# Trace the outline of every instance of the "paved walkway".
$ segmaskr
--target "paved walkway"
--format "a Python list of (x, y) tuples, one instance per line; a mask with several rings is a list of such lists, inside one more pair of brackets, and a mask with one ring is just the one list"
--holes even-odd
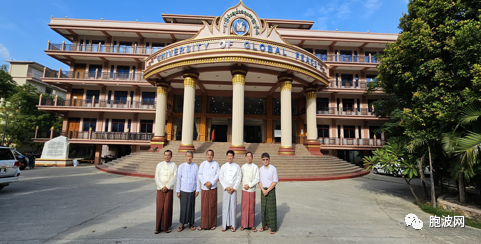
[[(481, 238), (481, 231), (470, 227), (462, 228), (429, 228), (429, 215), (424, 213), (415, 206), (409, 189), (402, 179), (389, 176), (371, 174), (360, 178), (332, 181), (312, 182), (281, 182), (276, 189), (277, 194), (279, 230), (277, 234), (271, 236), (268, 232), (254, 233), (250, 231), (222, 232), (220, 227), (213, 231), (192, 231), (187, 229), (180, 233), (174, 231), (179, 225), (179, 200), (175, 198), (174, 205), (173, 233), (154, 235), (155, 217), (155, 185), (153, 179), (137, 178), (104, 173), (90, 165), (72, 168), (39, 168), (23, 171), (19, 182), (12, 184), (0, 191), (0, 209), (1, 243), (156, 243), (167, 241), (171, 243), (184, 243), (188, 241), (199, 243), (224, 243), (231, 240), (237, 243), (417, 243), (478, 243)], [(424, 230), (415, 230), (404, 225), (404, 216), (409, 213), (415, 213), (424, 223)], [(200, 195), (196, 202), (196, 224), (200, 223)], [(218, 223), (220, 226), (222, 197), (219, 197), (219, 208)], [(422, 198), (422, 192), (418, 180), (416, 190)], [(256, 221), (259, 229), (261, 217), (256, 213)], [(260, 209), (259, 199), (255, 208)], [(240, 225), (240, 212), (237, 221)], [(240, 211), (240, 193), (238, 209)]]

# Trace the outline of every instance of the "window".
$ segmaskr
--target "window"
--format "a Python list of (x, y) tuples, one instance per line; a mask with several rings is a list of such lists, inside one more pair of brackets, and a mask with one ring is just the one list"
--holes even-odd
[(341, 78), (342, 86), (348, 87), (352, 87), (353, 85), (353, 74), (341, 74)]
[(382, 138), (381, 137), (380, 133), (376, 133), (376, 131), (381, 127), (377, 126), (369, 126), (369, 138), (372, 139), (374, 138), (374, 135), (376, 135), (376, 138), (378, 139)]
[[(352, 62), (352, 51), (348, 50), (341, 50), (339, 53), (339, 58), (340, 60), (338, 61), (343, 62)], [(337, 60), (337, 56), (336, 54), (336, 58)], [(337, 50), (336, 53), (337, 55)]]
[[(367, 63), (376, 63), (376, 58), (375, 56), (376, 52), (365, 52), (365, 62)], [(371, 62), (369, 60), (369, 55), (371, 55)]]
[(142, 105), (154, 105), (155, 101), (155, 94), (156, 96), (155, 92), (143, 92), (142, 95)]
[(369, 112), (373, 112), (373, 103), (378, 100), (373, 100), (369, 99), (368, 102), (368, 110)]
[(117, 66), (117, 78), (120, 79), (129, 79), (130, 66)]
[(353, 111), (354, 109), (354, 99), (342, 99), (343, 105), (342, 104), (343, 108), (343, 111)]
[(247, 114), (265, 114), (265, 99), (263, 98), (257, 98), (249, 97), (245, 97), (244, 100), (244, 113)]
[(371, 82), (375, 81), (376, 75), (366, 75), (366, 80), (367, 82)]
[(328, 111), (329, 107), (329, 99), (327, 98), (317, 98), (317, 111)]
[(315, 49), (315, 55), (320, 59), (323, 61), (327, 61), (327, 50), (319, 49)]
[(164, 43), (152, 43), (152, 53), (153, 53), (161, 49), (165, 46)]
[(112, 119), (112, 127), (111, 132), (124, 132), (125, 120), (126, 119)]
[(318, 137), (325, 138), (329, 138), (329, 125), (319, 125), (317, 126), (318, 132)]
[(126, 91), (115, 91), (114, 96), (114, 104), (127, 104), (127, 98), (128, 92)]
[(343, 137), (349, 139), (354, 139), (355, 137), (355, 126), (343, 126), (344, 130), (343, 133)]
[(302, 48), (305, 50), (310, 53), (313, 53), (313, 49), (311, 48)]
[(109, 123), (109, 119), (106, 119), (104, 131), (107, 132), (108, 131)]
[(232, 97), (212, 96), (214, 97), (208, 97), (208, 112), (211, 113), (218, 113), (231, 114), (232, 112)]
[(1, 148), (0, 151), (0, 160), (15, 160), (15, 158), (10, 148)]
[[(280, 115), (281, 111), (281, 103), (280, 98), (273, 98), (273, 115)], [(298, 114), (298, 100), (296, 99), (292, 99), (291, 102), (291, 108), (292, 114), (293, 116)]]
[(143, 133), (153, 133), (153, 120), (141, 120), (140, 123), (140, 132)]
[(100, 92), (99, 90), (87, 90), (87, 103), (91, 103), (94, 96), (95, 96), (95, 103), (98, 103), (99, 102)]
[(119, 44), (119, 53), (132, 53), (132, 42), (126, 42), (120, 41)]
[[(102, 71), (102, 65), (96, 65), (90, 64), (89, 67), (89, 78), (94, 78), (101, 77), (100, 76), (100, 75)], [(98, 75), (99, 76), (95, 77), (96, 70), (98, 71)]]
[[(182, 95), (175, 95), (174, 98), (174, 103), (175, 107), (174, 108), (174, 112), (183, 112), (183, 108), (184, 96)], [(201, 96), (195, 96), (194, 107), (194, 112), (198, 113), (201, 112)], [(230, 106), (231, 108), (232, 106), (232, 102)], [(232, 97), (231, 98), (232, 100)]]
[(92, 128), (92, 131), (96, 131), (96, 125), (97, 119), (93, 118), (84, 118), (83, 121), (83, 131), (89, 131), (89, 128)]
[(45, 93), (49, 95), (51, 95), (53, 91), (53, 89), (49, 87), (46, 87), (45, 89)]
[(92, 40), (92, 51), (94, 52), (98, 52), (100, 48), (100, 52), (104, 52), (104, 49), (105, 41), (101, 40)]

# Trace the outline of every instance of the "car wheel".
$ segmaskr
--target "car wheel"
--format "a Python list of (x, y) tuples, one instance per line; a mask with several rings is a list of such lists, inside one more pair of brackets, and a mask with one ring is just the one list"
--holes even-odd
[(24, 170), (27, 166), (28, 165), (23, 165), (19, 167), (20, 170)]
[(378, 174), (378, 170), (375, 168), (374, 167), (373, 172), (374, 174)]

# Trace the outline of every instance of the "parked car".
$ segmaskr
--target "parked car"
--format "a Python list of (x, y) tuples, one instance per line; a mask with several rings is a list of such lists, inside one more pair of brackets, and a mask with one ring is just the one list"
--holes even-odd
[[(396, 171), (390, 172), (385, 171), (380, 164), (377, 164), (372, 170), (373, 173), (376, 174), (380, 173), (383, 174), (387, 174), (395, 176), (393, 177), (401, 176), (403, 171), (404, 170), (402, 170), (398, 168)], [(427, 166), (424, 171), (425, 176), (426, 175), (430, 175), (429, 166)], [(396, 167), (399, 167), (399, 164), (396, 164)]]
[(28, 165), (29, 163), (29, 159), (25, 156), (19, 152), (14, 149), (11, 149), (13, 152), (16, 158), (20, 163), (20, 170), (24, 170)]
[(13, 151), (8, 147), (0, 146), (0, 190), (7, 186), (11, 183), (18, 181), (18, 178), (20, 174), (20, 170), (19, 168), (21, 163), (16, 158), (14, 155)]
[[(373, 173), (376, 174), (380, 173), (382, 174), (386, 174), (393, 175), (395, 177), (402, 175), (402, 170), (398, 168), (398, 169), (392, 172), (385, 171), (381, 165), (379, 164), (377, 164), (372, 170)], [(396, 164), (396, 167), (399, 167), (399, 164)]]

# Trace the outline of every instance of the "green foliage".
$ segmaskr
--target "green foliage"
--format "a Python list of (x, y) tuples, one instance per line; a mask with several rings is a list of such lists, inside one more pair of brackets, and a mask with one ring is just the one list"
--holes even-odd
[[(33, 142), (29, 139), (32, 138), (35, 132), (35, 128), (38, 126), (40, 130), (46, 130), (53, 126), (57, 128), (61, 128), (62, 122), (61, 118), (54, 113), (38, 110), (36, 106), (38, 103), (40, 94), (34, 86), (30, 85), (15, 86), (15, 93), (7, 99), (2, 105), (1, 117), (4, 118), (7, 113), (8, 115), (8, 121), (6, 133), (6, 145), (13, 143), (20, 145), (25, 144), (33, 144)], [(2, 121), (1, 129), (3, 127), (4, 119)]]
[(15, 89), (16, 83), (12, 78), (8, 72), (7, 67), (6, 65), (2, 65), (1, 67), (0, 65), (0, 98), (7, 98), (11, 96), (14, 93)]

